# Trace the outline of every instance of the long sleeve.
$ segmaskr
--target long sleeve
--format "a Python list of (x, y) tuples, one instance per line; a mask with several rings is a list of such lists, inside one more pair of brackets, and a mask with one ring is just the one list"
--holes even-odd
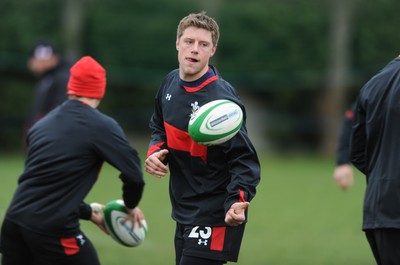
[(365, 155), (366, 141), (366, 135), (365, 116), (365, 112), (362, 107), (361, 100), (361, 96), (357, 101), (355, 114), (353, 127), (351, 137), (351, 161), (357, 169), (358, 168), (362, 173), (366, 174), (366, 159)]
[(340, 130), (337, 142), (336, 157), (336, 164), (338, 165), (349, 164), (350, 162), (350, 143), (352, 128), (354, 117), (354, 112), (355, 104), (353, 104), (351, 108), (346, 111), (345, 116), (343, 119), (342, 126)]
[(229, 173), (231, 177), (231, 182), (227, 185), (228, 195), (224, 207), (226, 212), (233, 203), (241, 201), (251, 201), (256, 194), (256, 188), (260, 181), (260, 165), (256, 151), (253, 146), (247, 135), (246, 128), (242, 127), (238, 134), (233, 138), (226, 152), (229, 162)]
[(147, 156), (151, 155), (151, 154), (160, 150), (161, 149), (166, 148), (166, 135), (163, 118), (162, 119), (161, 101), (159, 100), (159, 96), (161, 92), (159, 91), (156, 96), (155, 100), (154, 109), (149, 125), (150, 128), (152, 132), (148, 150)]
[(104, 159), (106, 161), (121, 172), (120, 177), (123, 183), (122, 192), (122, 196), (126, 206), (129, 208), (134, 208), (139, 202), (141, 198), (145, 184), (143, 178), (140, 159), (136, 150), (131, 147), (122, 129), (114, 120), (110, 122), (109, 130), (99, 132), (97, 136), (96, 147), (99, 151)]

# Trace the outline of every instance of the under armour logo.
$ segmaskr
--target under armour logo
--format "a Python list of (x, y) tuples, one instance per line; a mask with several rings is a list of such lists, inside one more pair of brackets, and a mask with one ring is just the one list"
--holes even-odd
[(207, 246), (208, 244), (208, 240), (212, 235), (212, 231), (211, 227), (204, 227), (197, 226), (193, 227), (188, 237), (191, 238), (197, 239), (198, 245), (202, 245)]
[(202, 245), (206, 246), (208, 244), (208, 240), (207, 239), (203, 240), (202, 239), (198, 239), (198, 245), (204, 244)]
[(168, 93), (167, 92), (166, 98), (165, 96), (166, 100), (170, 101), (172, 95)]

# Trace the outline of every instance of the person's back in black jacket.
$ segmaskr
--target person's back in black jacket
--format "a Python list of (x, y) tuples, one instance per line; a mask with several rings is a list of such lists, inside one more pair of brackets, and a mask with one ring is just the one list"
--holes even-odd
[(360, 171), (366, 175), (367, 185), (364, 201), (363, 222), (363, 229), (366, 233), (378, 264), (400, 264), (400, 135), (400, 60), (398, 56), (373, 77), (361, 90), (357, 101), (351, 142), (351, 159), (353, 163)]
[(98, 179), (103, 163), (107, 162), (120, 171), (120, 179), (122, 183), (122, 196), (127, 210), (129, 219), (135, 222), (143, 219), (143, 214), (137, 206), (141, 198), (144, 184), (140, 161), (136, 150), (130, 146), (122, 129), (115, 120), (101, 113), (97, 108), (105, 92), (106, 80), (104, 68), (90, 57), (86, 55), (71, 68), (71, 76), (68, 83), (69, 99), (35, 123), (29, 131), (27, 140), (28, 150), (25, 168), (18, 181), (18, 186), (8, 209), (2, 225), (0, 246), (2, 255), (2, 265), (42, 265), (69, 264), (73, 265), (100, 264), (96, 251), (91, 242), (80, 229), (80, 219), (90, 220), (106, 232), (103, 216), (84, 203), (84, 199)]

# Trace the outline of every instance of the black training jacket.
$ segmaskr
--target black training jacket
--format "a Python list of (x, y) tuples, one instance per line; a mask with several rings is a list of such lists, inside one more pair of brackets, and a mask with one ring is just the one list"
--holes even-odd
[[(7, 219), (35, 232), (58, 236), (68, 236), (73, 235), (79, 230), (79, 217), (89, 219), (91, 212), (82, 213), (82, 202), (98, 178), (103, 162), (106, 161), (121, 172), (120, 177), (123, 183), (122, 194), (116, 196), (122, 196), (127, 206), (133, 209), (138, 203), (142, 194), (144, 183), (140, 161), (137, 153), (129, 144), (121, 128), (116, 121), (86, 104), (76, 100), (67, 100), (35, 124), (28, 133), (28, 155), (24, 171), (18, 181), (18, 186), (6, 215)], [(115, 181), (120, 181), (116, 177)]]
[(155, 99), (155, 108), (150, 123), (152, 131), (151, 141), (149, 147), (148, 155), (165, 148), (169, 149), (168, 161), (170, 172), (170, 196), (173, 210), (172, 215), (173, 219), (182, 224), (211, 225), (215, 226), (225, 225), (224, 221), (225, 213), (234, 202), (243, 201), (250, 201), (256, 195), (256, 187), (260, 180), (260, 167), (257, 154), (248, 136), (245, 125), (243, 125), (238, 134), (230, 140), (222, 144), (210, 147), (195, 143), (188, 134), (188, 123), (192, 113), (207, 102), (218, 99), (229, 99), (239, 104), (245, 113), (245, 109), (233, 87), (219, 76), (215, 68), (211, 67), (215, 75), (203, 81), (196, 87), (190, 87), (182, 86), (177, 69), (168, 74), (163, 81)]
[(364, 201), (364, 206), (363, 229), (392, 228), (400, 228), (400, 132), (400, 58), (396, 58), (374, 76), (371, 80), (367, 82), (360, 92), (356, 107), (355, 118), (352, 135), (352, 146), (351, 155), (352, 161), (357, 168), (366, 175), (367, 181), (367, 186)]
[(34, 99), (30, 117), (27, 126), (30, 127), (37, 121), (40, 119), (53, 109), (62, 103), (67, 99), (67, 86), (70, 74), (71, 63), (69, 60), (61, 59), (60, 58), (60, 62), (52, 69), (43, 74), (38, 80), (35, 88)]

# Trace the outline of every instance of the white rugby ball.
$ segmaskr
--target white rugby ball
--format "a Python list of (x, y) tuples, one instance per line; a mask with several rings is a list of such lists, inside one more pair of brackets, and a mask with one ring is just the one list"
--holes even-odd
[(193, 114), (189, 121), (188, 127), (188, 131), (192, 139), (199, 144), (210, 145), (215, 145), (223, 143), (235, 136), (242, 126), (243, 120), (243, 112), (239, 105), (229, 100), (222, 99), (212, 101), (202, 106)]
[(127, 213), (123, 200), (114, 200), (107, 203), (103, 211), (104, 215), (105, 223), (107, 229), (113, 239), (117, 242), (125, 246), (130, 247), (135, 247), (141, 245), (144, 241), (147, 235), (148, 227), (145, 219), (142, 220), (142, 227), (140, 227), (138, 223), (135, 223), (133, 231), (131, 228), (133, 226), (131, 221), (125, 221)]

